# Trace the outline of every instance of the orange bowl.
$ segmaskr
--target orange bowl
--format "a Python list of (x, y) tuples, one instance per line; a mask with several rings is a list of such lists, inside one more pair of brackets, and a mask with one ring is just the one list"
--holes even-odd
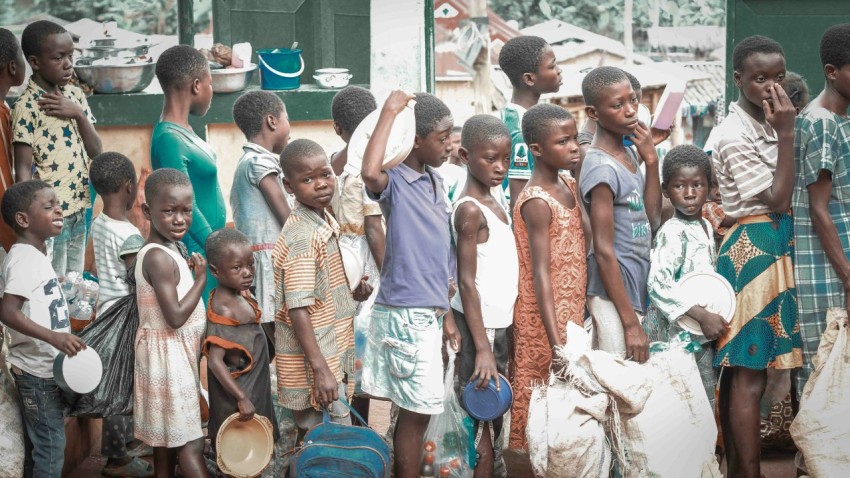
[(270, 462), (274, 451), (274, 441), (272, 423), (265, 417), (256, 415), (249, 421), (238, 421), (239, 413), (235, 413), (227, 418), (220, 427), (216, 441), (217, 463), (221, 471), (230, 476), (237, 478), (252, 478), (260, 475)]

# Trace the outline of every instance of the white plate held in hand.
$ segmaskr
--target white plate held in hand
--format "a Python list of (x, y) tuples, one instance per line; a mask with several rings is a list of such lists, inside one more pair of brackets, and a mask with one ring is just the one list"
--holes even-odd
[[(693, 272), (684, 276), (679, 282), (677, 296), (684, 302), (704, 307), (707, 311), (721, 315), (727, 323), (731, 321), (736, 309), (736, 302), (734, 290), (727, 280), (717, 273), (711, 272)], [(704, 335), (698, 322), (690, 317), (684, 316), (677, 322), (684, 330), (697, 335)]]
[(72, 358), (63, 353), (59, 353), (55, 359), (53, 368), (54, 374), (54, 379), (59, 387), (68, 392), (83, 394), (90, 393), (98, 387), (101, 381), (103, 369), (101, 359), (96, 351), (91, 346), (79, 352)]

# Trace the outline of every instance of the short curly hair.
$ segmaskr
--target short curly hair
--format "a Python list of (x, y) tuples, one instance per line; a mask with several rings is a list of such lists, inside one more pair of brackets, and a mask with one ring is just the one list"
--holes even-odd
[(97, 194), (104, 195), (117, 192), (124, 183), (129, 180), (135, 183), (136, 179), (136, 172), (133, 163), (123, 154), (116, 152), (104, 152), (94, 157), (89, 168), (90, 181)]
[(0, 67), (8, 63), (17, 59), (18, 53), (21, 49), (17, 39), (13, 33), (7, 29), (3, 28), (0, 28)]
[(631, 85), (635, 93), (639, 99), (642, 95), (642, 86), (639, 80), (632, 74), (625, 70), (623, 70)]
[(549, 103), (542, 103), (532, 107), (526, 111), (522, 119), (522, 130), (523, 138), (526, 144), (540, 143), (548, 131), (552, 123), (574, 119), (570, 112), (561, 106)]
[(850, 23), (845, 23), (832, 26), (824, 32), (820, 42), (820, 57), (823, 66), (830, 64), (839, 69), (850, 63)]
[(170, 168), (160, 168), (152, 172), (146, 179), (144, 189), (146, 201), (149, 205), (152, 198), (158, 197), (165, 188), (170, 187), (187, 187), (192, 188), (192, 185), (187, 175), (176, 169)]
[(155, 70), (156, 76), (163, 90), (166, 91), (184, 88), (194, 80), (203, 77), (205, 72), (209, 69), (208, 61), (199, 50), (187, 45), (175, 45), (164, 51), (157, 60)]
[(277, 118), (285, 108), (283, 101), (275, 94), (271, 92), (262, 90), (252, 90), (241, 95), (234, 103), (232, 109), (232, 114), (234, 121), (244, 135), (249, 140), (262, 132), (263, 123), (266, 117), (270, 115)]
[(550, 45), (542, 38), (538, 36), (527, 35), (509, 39), (503, 46), (499, 54), (498, 64), (502, 70), (507, 76), (513, 86), (518, 87), (522, 86), (522, 78), (525, 73), (538, 73), (541, 63), (544, 50)]
[(662, 187), (666, 188), (674, 174), (681, 168), (690, 167), (696, 167), (701, 169), (705, 175), (710, 186), (712, 175), (712, 169), (709, 157), (703, 150), (691, 144), (684, 144), (673, 147), (665, 156), (662, 167)]
[(786, 72), (784, 88), (795, 108), (803, 109), (808, 104), (810, 99), (808, 87), (804, 77), (795, 72), (788, 71)]
[(430, 93), (415, 93), (415, 103), (414, 112), (416, 128), (416, 135), (423, 138), (435, 130), (439, 122), (446, 118), (452, 116), (451, 111), (445, 103), (437, 97)]
[(510, 134), (504, 122), (494, 116), (486, 114), (479, 114), (471, 117), (464, 124), (461, 133), (461, 146), (467, 150), (471, 150), (485, 143), (505, 138), (510, 139)]
[(27, 25), (22, 34), (21, 41), (21, 47), (26, 57), (40, 55), (43, 43), (52, 35), (69, 33), (63, 27), (53, 22), (45, 20), (40, 20)]
[(779, 54), (784, 56), (784, 51), (781, 45), (773, 39), (759, 35), (754, 35), (744, 39), (736, 45), (733, 51), (733, 70), (742, 73), (744, 61), (751, 56), (755, 54)]
[(225, 252), (229, 246), (238, 245), (251, 246), (251, 242), (245, 234), (233, 228), (222, 228), (211, 233), (207, 238), (205, 244), (205, 252), (207, 260), (210, 265), (219, 267)]
[(590, 71), (585, 77), (582, 82), (582, 94), (587, 105), (596, 106), (602, 100), (601, 94), (604, 89), (624, 81), (629, 81), (625, 71), (619, 68), (610, 66), (601, 66)]
[(340, 128), (345, 133), (352, 134), (365, 117), (378, 108), (374, 95), (368, 90), (362, 87), (356, 86), (347, 86), (339, 91), (333, 98), (331, 107), (333, 120)]
[(288, 143), (288, 144), (281, 154), (280, 162), (285, 178), (290, 179), (294, 167), (299, 164), (305, 159), (317, 156), (323, 156), (327, 158), (326, 153), (320, 144), (308, 139), (298, 139)]
[(50, 189), (50, 187), (46, 182), (39, 180), (28, 180), (11, 185), (5, 192), (2, 197), (2, 204), (0, 204), (0, 212), (5, 223), (16, 231), (21, 231), (17, 223), (15, 217), (17, 213), (28, 211), (34, 200), (38, 192), (44, 189)]

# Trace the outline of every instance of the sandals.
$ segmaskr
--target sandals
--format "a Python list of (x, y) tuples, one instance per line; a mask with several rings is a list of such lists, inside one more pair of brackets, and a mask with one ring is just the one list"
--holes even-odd
[(146, 444), (141, 441), (137, 446), (127, 449), (127, 456), (134, 457), (148, 457), (153, 455), (153, 448)]
[(152, 478), (154, 475), (154, 470), (151, 464), (135, 456), (129, 463), (123, 466), (115, 467), (104, 467), (102, 471), (103, 476), (114, 478)]

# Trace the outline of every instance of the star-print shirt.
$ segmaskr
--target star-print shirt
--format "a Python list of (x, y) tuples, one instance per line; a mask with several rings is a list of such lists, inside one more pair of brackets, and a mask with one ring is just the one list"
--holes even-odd
[[(31, 145), (36, 173), (36, 177), (48, 183), (55, 191), (65, 217), (90, 207), (88, 159), (78, 125), (75, 120), (48, 116), (38, 107), (38, 99), (46, 92), (30, 78), (25, 90), (15, 103), (12, 114), (13, 142)], [(91, 123), (95, 123), (84, 94), (81, 89), (73, 85), (58, 87), (64, 96), (80, 106)]]

